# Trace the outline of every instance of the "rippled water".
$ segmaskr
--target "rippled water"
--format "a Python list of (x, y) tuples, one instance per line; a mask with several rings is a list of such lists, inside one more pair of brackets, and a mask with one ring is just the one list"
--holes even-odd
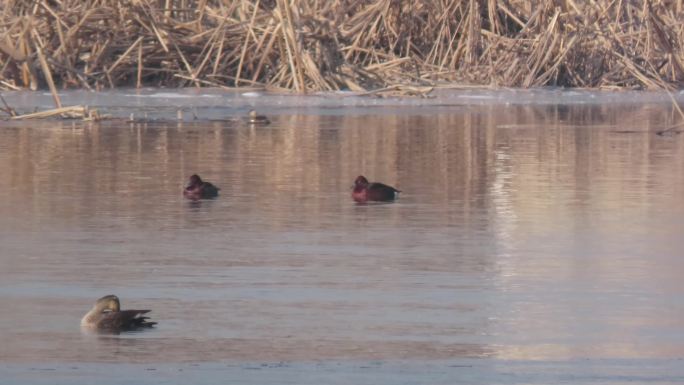
[[(237, 119), (222, 121), (76, 124), (69, 122), (1, 123), (0, 138), (0, 367), (8, 383), (115, 383), (130, 375), (143, 383), (213, 382), (318, 384), (401, 383), (684, 383), (684, 287), (680, 282), (684, 267), (684, 135), (655, 135), (673, 116), (668, 104), (516, 105), (496, 102), (481, 105), (386, 107), (378, 114), (365, 110), (280, 109), (266, 127), (251, 127)], [(99, 296), (117, 293), (124, 308), (151, 308), (157, 329), (111, 337), (83, 334), (78, 321)], [(397, 203), (357, 205), (350, 198), (350, 185), (359, 173), (403, 190)], [(222, 188), (217, 200), (192, 202), (183, 199), (180, 189), (193, 172)]]

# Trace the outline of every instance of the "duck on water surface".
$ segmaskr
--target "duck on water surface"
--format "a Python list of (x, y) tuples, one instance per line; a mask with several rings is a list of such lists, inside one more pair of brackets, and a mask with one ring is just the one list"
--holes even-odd
[(186, 198), (194, 200), (205, 199), (209, 199), (217, 197), (220, 189), (211, 183), (202, 180), (198, 174), (194, 174), (190, 177), (186, 186), (183, 191), (183, 194)]
[(392, 201), (396, 199), (401, 191), (391, 186), (377, 182), (369, 182), (365, 176), (361, 175), (355, 179), (352, 193), (352, 197), (356, 202), (363, 203), (370, 201)]
[(158, 323), (149, 321), (149, 317), (145, 316), (151, 310), (121, 310), (119, 298), (115, 295), (107, 295), (98, 299), (92, 309), (85, 314), (81, 321), (81, 326), (84, 328), (97, 331), (117, 333), (123, 331), (129, 331), (150, 328)]

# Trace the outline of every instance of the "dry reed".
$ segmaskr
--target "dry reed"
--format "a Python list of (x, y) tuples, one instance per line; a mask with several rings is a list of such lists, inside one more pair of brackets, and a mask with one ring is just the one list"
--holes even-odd
[(401, 90), (397, 85), (429, 87), (459, 84), (516, 87), (561, 86), (565, 87), (670, 89), (680, 87), (684, 79), (684, 22), (682, 0), (586, 1), (563, 0), (536, 2), (529, 0), (421, 0), (409, 1), (387, 0), (234, 0), (0, 0), (0, 89), (50, 87), (55, 95), (54, 87), (95, 89), (126, 86), (176, 86), (263, 87), (301, 92), (346, 89), (361, 91), (384, 89)]
[(76, 119), (88, 121), (97, 121), (103, 118), (98, 114), (97, 110), (91, 110), (84, 106), (70, 106), (68, 107), (59, 107), (54, 109), (19, 115), (14, 114), (11, 118), (13, 120), (44, 119), (50, 118), (71, 119)]

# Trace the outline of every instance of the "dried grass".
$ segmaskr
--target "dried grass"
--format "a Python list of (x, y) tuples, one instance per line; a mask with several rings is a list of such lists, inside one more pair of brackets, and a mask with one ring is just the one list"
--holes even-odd
[(54, 109), (19, 115), (14, 114), (10, 120), (48, 119), (48, 118), (71, 119), (75, 119), (89, 121), (97, 121), (103, 118), (98, 114), (97, 110), (93, 110), (89, 109), (85, 106), (71, 106), (67, 107), (59, 107)]
[(56, 95), (55, 87), (95, 89), (126, 86), (215, 86), (228, 87), (257, 86), (298, 91), (400, 89), (395, 85), (436, 86), (445, 83), (514, 87), (559, 86), (597, 88), (605, 87), (659, 89), (680, 87), (684, 79), (684, 22), (682, 0), (624, 1), (578, 1), (533, 2), (529, 0), (425, 0), (407, 1), (385, 0), (249, 0), (235, 1), (201, 0), (0, 0), (0, 89), (50, 87)]

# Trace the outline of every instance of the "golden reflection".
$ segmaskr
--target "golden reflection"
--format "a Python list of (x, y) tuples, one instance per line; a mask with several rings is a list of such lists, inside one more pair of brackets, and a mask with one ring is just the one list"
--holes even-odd
[[(295, 115), (283, 117), (270, 126), (258, 127), (219, 122), (206, 123), (126, 124), (122, 128), (106, 122), (73, 128), (72, 123), (40, 122), (32, 127), (5, 128), (2, 135), (7, 147), (0, 168), (13, 188), (4, 190), (4, 198), (17, 201), (44, 194), (83, 195), (78, 202), (63, 202), (53, 207), (33, 207), (38, 217), (56, 211), (67, 217), (99, 210), (88, 197), (115, 192), (129, 197), (109, 204), (135, 204), (139, 196), (160, 188), (172, 197), (190, 174), (198, 173), (216, 181), (226, 195), (252, 196), (256, 203), (277, 210), (285, 201), (343, 199), (355, 177), (361, 173), (371, 179), (383, 181), (404, 191), (402, 200), (428, 201), (451, 207), (449, 213), (468, 216), (476, 209), (497, 211), (496, 227), (524, 212), (537, 220), (527, 225), (542, 230), (570, 212), (600, 208), (618, 210), (626, 205), (648, 207), (648, 189), (654, 184), (673, 186), (663, 199), (674, 199), (681, 190), (681, 178), (673, 180), (671, 174), (682, 175), (682, 134), (664, 138), (652, 133), (668, 124), (662, 111), (652, 107), (574, 106), (487, 106), (456, 109), (438, 114), (341, 116)], [(322, 208), (315, 203), (309, 208), (313, 218)], [(273, 215), (275, 223), (289, 215)]]

